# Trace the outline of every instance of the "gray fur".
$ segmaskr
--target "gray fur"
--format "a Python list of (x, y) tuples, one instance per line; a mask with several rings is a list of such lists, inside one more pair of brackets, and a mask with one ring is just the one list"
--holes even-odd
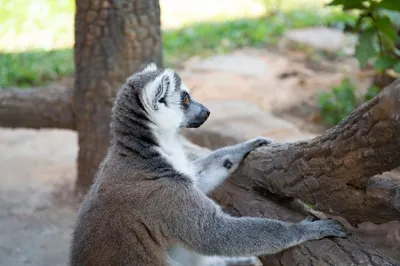
[[(258, 138), (217, 150), (208, 156), (189, 165), (181, 155), (183, 148), (179, 146), (178, 133), (179, 126), (189, 125), (197, 118), (196, 126), (204, 122), (208, 115), (205, 107), (191, 98), (190, 104), (200, 104), (192, 118), (188, 118), (187, 111), (190, 107), (178, 100), (183, 93), (184, 84), (174, 72), (170, 80), (171, 86), (160, 76), (169, 75), (168, 71), (151, 66), (142, 71), (131, 76), (118, 92), (112, 113), (111, 140), (107, 154), (99, 168), (94, 181), (80, 208), (74, 229), (70, 257), (70, 266), (109, 266), (113, 265), (162, 266), (174, 265), (191, 266), (236, 265), (232, 263), (248, 262), (255, 266), (255, 256), (272, 254), (309, 240), (332, 236), (346, 237), (348, 231), (338, 222), (331, 220), (312, 221), (307, 219), (299, 223), (292, 223), (268, 219), (249, 217), (233, 217), (221, 210), (219, 206), (205, 195), (211, 191), (228, 177), (237, 167), (246, 154), (260, 146), (270, 144), (270, 139)], [(185, 260), (184, 255), (196, 262), (190, 265), (177, 264)], [(169, 112), (181, 118), (169, 117), (170, 121), (166, 122), (163, 115)]]

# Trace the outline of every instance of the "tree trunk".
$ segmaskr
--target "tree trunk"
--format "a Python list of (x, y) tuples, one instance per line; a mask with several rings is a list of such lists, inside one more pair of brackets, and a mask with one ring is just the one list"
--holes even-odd
[(109, 141), (109, 126), (111, 110), (116, 92), (128, 76), (141, 68), (148, 63), (153, 62), (162, 67), (162, 48), (160, 28), (160, 9), (158, 0), (122, 0), (118, 1), (76, 0), (75, 35), (75, 58), (76, 72), (75, 91), (73, 104), (76, 118), (76, 128), (79, 134), (79, 146), (77, 188), (85, 190), (91, 183), (100, 162), (104, 158)]

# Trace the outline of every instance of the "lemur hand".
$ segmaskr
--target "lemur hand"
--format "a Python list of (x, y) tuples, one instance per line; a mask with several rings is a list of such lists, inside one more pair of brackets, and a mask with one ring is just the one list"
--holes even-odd
[(272, 144), (275, 142), (272, 139), (263, 137), (257, 137), (252, 139), (251, 139), (247, 142), (251, 143), (252, 149), (253, 150), (260, 147), (265, 146), (267, 146)]

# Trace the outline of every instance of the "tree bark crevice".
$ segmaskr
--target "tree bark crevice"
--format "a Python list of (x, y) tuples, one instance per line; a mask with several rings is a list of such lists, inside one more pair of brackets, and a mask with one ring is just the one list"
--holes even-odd
[(0, 127), (16, 128), (19, 127), (36, 129), (45, 128), (57, 128), (75, 130), (75, 119), (72, 104), (73, 90), (69, 88), (38, 88), (34, 89), (30, 89), (0, 90)]

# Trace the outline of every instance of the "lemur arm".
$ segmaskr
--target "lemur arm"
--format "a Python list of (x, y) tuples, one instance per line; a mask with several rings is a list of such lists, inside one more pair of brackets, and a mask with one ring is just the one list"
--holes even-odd
[(262, 146), (271, 144), (272, 140), (262, 137), (258, 137), (253, 139), (230, 146), (227, 146), (216, 150), (207, 156), (194, 161), (197, 172), (197, 186), (203, 193), (207, 194), (224, 181), (231, 173), (235, 171), (245, 156), (250, 152), (256, 148)]
[[(288, 248), (302, 243), (309, 240), (318, 239), (328, 236), (336, 236), (345, 237), (348, 231), (341, 224), (334, 220), (323, 220), (313, 221), (306, 219), (299, 223), (290, 223), (276, 220), (248, 217), (233, 217), (223, 213), (217, 205), (205, 195), (193, 187), (187, 187), (175, 191), (174, 200), (167, 205), (173, 204), (175, 208), (181, 210), (177, 212), (165, 211), (163, 219), (167, 224), (164, 232), (168, 230), (167, 234), (171, 236), (174, 243), (182, 243), (183, 247), (201, 254), (211, 256), (215, 255), (220, 256), (256, 256), (272, 254)], [(164, 206), (164, 209), (169, 209)]]

